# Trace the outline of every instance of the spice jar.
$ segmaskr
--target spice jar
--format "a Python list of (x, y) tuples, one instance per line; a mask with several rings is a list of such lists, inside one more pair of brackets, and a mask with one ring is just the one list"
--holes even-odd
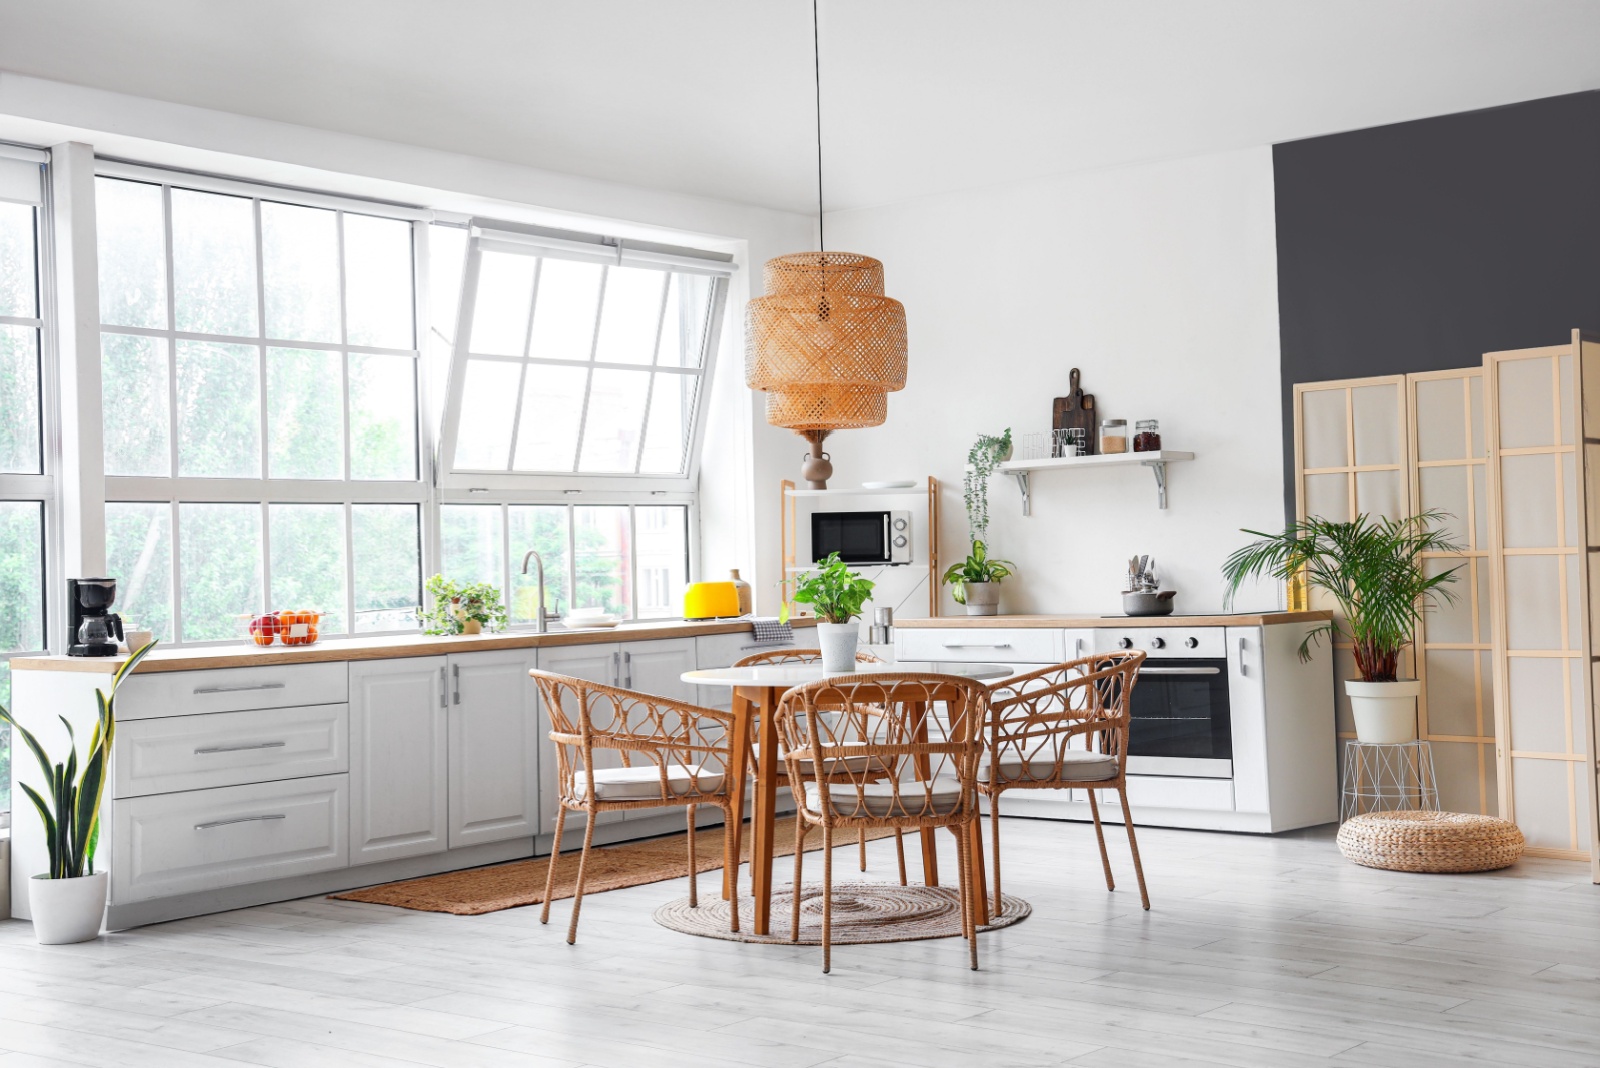
[(1138, 420), (1135, 425), (1136, 431), (1132, 449), (1136, 452), (1156, 452), (1161, 451), (1161, 439), (1157, 420)]
[(1103, 420), (1100, 427), (1099, 451), (1103, 454), (1111, 454), (1124, 453), (1128, 451), (1127, 421), (1123, 419)]

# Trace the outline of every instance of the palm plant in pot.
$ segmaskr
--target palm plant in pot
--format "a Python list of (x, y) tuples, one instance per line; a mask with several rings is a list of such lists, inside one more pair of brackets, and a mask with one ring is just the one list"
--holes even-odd
[(1301, 659), (1309, 659), (1312, 644), (1325, 637), (1350, 643), (1360, 678), (1345, 681), (1359, 740), (1370, 743), (1400, 743), (1416, 738), (1416, 703), (1421, 683), (1399, 678), (1401, 657), (1424, 613), (1442, 598), (1453, 603), (1457, 566), (1429, 576), (1423, 562), (1428, 555), (1460, 553), (1461, 549), (1442, 532), (1445, 513), (1431, 511), (1400, 519), (1374, 518), (1364, 514), (1346, 523), (1314, 517), (1290, 524), (1280, 535), (1244, 530), (1260, 539), (1232, 553), (1223, 566), (1228, 604), (1246, 580), (1267, 576), (1286, 581), (1302, 576), (1306, 584), (1329, 593), (1337, 606), (1334, 619), (1309, 631), (1300, 648)]
[(29, 882), (29, 903), (37, 940), (42, 944), (60, 944), (85, 941), (99, 936), (107, 900), (108, 872), (94, 870), (94, 858), (98, 842), (100, 807), (109, 770), (109, 756), (115, 733), (113, 702), (117, 687), (156, 644), (154, 640), (132, 654), (113, 676), (110, 692), (97, 690), (98, 714), (80, 774), (75, 734), (69, 719), (60, 717), (66, 728), (70, 750), (65, 762), (52, 761), (34, 734), (16, 722), (8, 710), (0, 706), (0, 721), (7, 723), (39, 762), (48, 799), (30, 784), (18, 782), (43, 821), (50, 869)]
[[(797, 581), (793, 598), (795, 602), (812, 606), (819, 618), (817, 629), (824, 670), (830, 673), (843, 673), (855, 670), (860, 618), (865, 603), (870, 597), (875, 584), (857, 574), (835, 552), (819, 563), (818, 571), (805, 573)], [(787, 620), (789, 607), (786, 602), (781, 616)]]

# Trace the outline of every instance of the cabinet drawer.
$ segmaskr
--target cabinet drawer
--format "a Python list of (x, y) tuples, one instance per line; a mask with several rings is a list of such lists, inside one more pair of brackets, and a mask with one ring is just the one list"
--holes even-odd
[(1064, 632), (1058, 629), (920, 628), (902, 628), (896, 632), (896, 657), (903, 661), (942, 661), (1056, 664), (1064, 661)]
[(125, 681), (117, 696), (116, 711), (119, 722), (230, 711), (344, 703), (348, 698), (348, 668), (344, 662), (232, 668), (134, 675)]
[(348, 772), (348, 705), (334, 704), (305, 707), (242, 711), (135, 721), (120, 726), (113, 749), (113, 797), (122, 798)]
[(119, 904), (265, 881), (346, 867), (348, 862), (348, 775), (336, 775), (130, 799), (115, 803), (111, 901)]
[[(1130, 775), (1127, 781), (1127, 796), (1137, 822), (1140, 807), (1229, 811), (1234, 810), (1233, 783), (1231, 779)], [(1116, 806), (1118, 802), (1115, 791), (1101, 790), (1099, 794), (1100, 803)]]

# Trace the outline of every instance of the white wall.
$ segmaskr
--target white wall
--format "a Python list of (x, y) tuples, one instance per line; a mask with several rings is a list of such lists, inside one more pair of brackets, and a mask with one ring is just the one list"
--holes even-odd
[[(1035, 474), (1033, 517), (1022, 518), (1014, 482), (996, 475), (989, 489), (993, 551), (1020, 564), (1021, 579), (1004, 583), (1002, 611), (1114, 613), (1130, 554), (1155, 555), (1183, 613), (1221, 609), (1220, 563), (1244, 539), (1240, 527), (1270, 530), (1282, 527), (1282, 468), (1271, 149), (1262, 148), (983, 189), (828, 216), (829, 245), (884, 260), (888, 294), (906, 303), (910, 334), (909, 386), (890, 398), (888, 423), (876, 429), (835, 434), (829, 441), (838, 487), (870, 479), (937, 476), (943, 484), (942, 557), (957, 560), (968, 539), (960, 484), (968, 446), (979, 432), (1048, 430), (1052, 398), (1064, 394), (1074, 365), (1107, 417), (1159, 418), (1165, 446), (1196, 453), (1196, 461), (1170, 467), (1169, 509), (1158, 511), (1153, 476), (1141, 468)], [(1268, 585), (1240, 595), (1238, 609), (1277, 607), (1281, 592)], [(944, 614), (961, 611), (946, 596)]]

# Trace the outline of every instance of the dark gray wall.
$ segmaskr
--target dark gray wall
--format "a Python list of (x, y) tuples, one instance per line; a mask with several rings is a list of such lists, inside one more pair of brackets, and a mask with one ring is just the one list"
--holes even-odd
[(1563, 342), (1573, 328), (1600, 329), (1600, 92), (1589, 92), (1282, 144), (1274, 147), (1286, 513), (1294, 516), (1293, 385), (1297, 383), (1478, 365), (1484, 352)]

